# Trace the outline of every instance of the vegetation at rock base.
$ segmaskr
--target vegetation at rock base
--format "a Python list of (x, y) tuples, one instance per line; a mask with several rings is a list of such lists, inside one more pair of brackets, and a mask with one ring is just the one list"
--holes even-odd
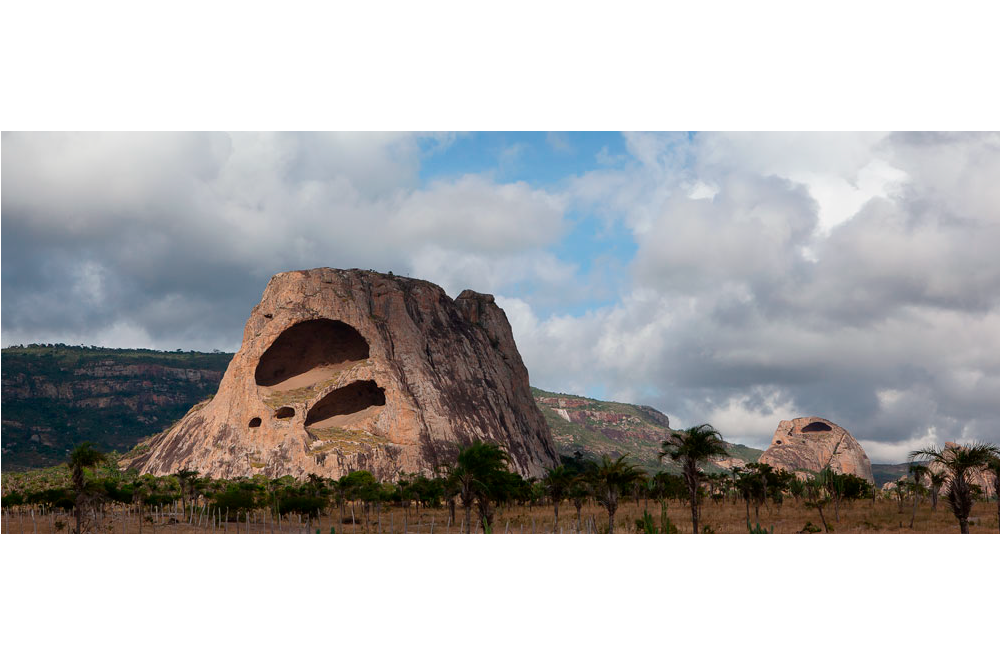
[[(116, 469), (117, 454), (109, 454), (106, 461), (82, 470), (85, 488), (93, 496), (81, 513), (83, 533), (278, 533), (362, 534), (367, 533), (591, 533), (690, 534), (693, 527), (687, 489), (682, 477), (665, 472), (620, 486), (613, 526), (608, 524), (608, 510), (597, 495), (604, 492), (595, 474), (601, 467), (587, 461), (560, 501), (572, 509), (554, 520), (554, 501), (543, 480), (523, 479), (511, 473), (492, 480), (467, 497), (471, 522), (452, 510), (464, 501), (452, 495), (454, 479), (443, 470), (437, 476), (409, 475), (394, 482), (379, 480), (367, 470), (355, 471), (336, 480), (313, 476), (301, 481), (288, 476), (274, 480), (261, 476), (228, 480), (172, 475), (156, 477)], [(752, 480), (768, 471), (753, 468), (736, 472), (736, 482), (716, 480), (714, 493), (706, 480), (701, 487), (700, 534), (746, 533), (757, 527), (771, 534), (923, 532), (960, 532), (951, 514), (933, 511), (929, 499), (920, 496), (914, 527), (909, 528), (912, 496), (907, 495), (902, 514), (894, 497), (878, 492), (872, 497), (850, 491), (862, 485), (820, 477), (810, 480), (799, 499), (769, 481), (756, 517), (747, 515), (745, 489), (763, 489), (762, 480), (739, 486), (740, 479)], [(75, 525), (76, 498), (69, 466), (64, 465), (28, 473), (4, 473), (2, 480), (3, 533), (71, 533), (64, 528)], [(985, 491), (973, 491), (976, 501), (968, 521), (969, 532), (997, 533), (998, 515)], [(498, 470), (485, 465), (487, 479)], [(834, 509), (834, 493), (839, 493), (839, 510)], [(489, 505), (480, 515), (480, 499)]]
[[(225, 480), (203, 478), (189, 471), (160, 477), (119, 470), (117, 453), (78, 467), (86, 496), (81, 504), (68, 464), (29, 472), (3, 474), (3, 532), (66, 532), (74, 526), (79, 507), (82, 532), (176, 532), (437, 533), (619, 533), (672, 534), (693, 532), (688, 488), (683, 477), (666, 471), (647, 476), (623, 458), (596, 463), (580, 457), (563, 457), (557, 476), (570, 475), (553, 497), (551, 481), (522, 478), (502, 468), (503, 449), (488, 443), (478, 443), (461, 468), (454, 462), (433, 475), (406, 475), (394, 481), (379, 480), (368, 470), (353, 471), (336, 480), (313, 475), (305, 479), (255, 477)], [(861, 479), (829, 471), (805, 480), (755, 464), (728, 474), (705, 474), (698, 487), (700, 509), (699, 533), (924, 532), (959, 532), (949, 512), (936, 511), (924, 495), (918, 495), (915, 528), (909, 528), (914, 498), (911, 487), (904, 485), (902, 509), (893, 494), (877, 491)], [(999, 518), (993, 504), (975, 503), (968, 518), (969, 532), (997, 532)], [(970, 488), (974, 499), (985, 500), (996, 490)], [(554, 521), (556, 503), (575, 508)], [(615, 498), (613, 519), (608, 524), (610, 498)], [(463, 478), (467, 478), (469, 494), (462, 497)], [(465, 517), (453, 510), (463, 503)]]

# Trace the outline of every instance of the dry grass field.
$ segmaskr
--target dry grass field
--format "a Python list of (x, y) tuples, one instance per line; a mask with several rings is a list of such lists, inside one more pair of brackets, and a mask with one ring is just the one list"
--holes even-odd
[[(415, 533), (462, 533), (465, 512), (459, 505), (452, 524), (447, 508), (429, 509), (386, 507), (378, 514), (373, 508), (367, 521), (362, 515), (362, 505), (354, 505), (354, 523), (349, 503), (342, 523), (339, 508), (333, 508), (311, 524), (297, 516), (285, 517), (279, 522), (269, 513), (260, 510), (248, 520), (212, 521), (208, 515), (169, 509), (144, 512), (142, 524), (133, 508), (118, 506), (102, 515), (90, 515), (88, 532), (110, 534), (261, 534), (330, 533), (331, 526), (337, 534)], [(918, 505), (914, 527), (910, 530), (911, 506), (907, 503), (900, 513), (897, 501), (880, 499), (873, 505), (870, 500), (842, 504), (838, 521), (832, 506), (823, 511), (834, 534), (958, 534), (958, 523), (944, 502), (933, 512), (928, 501)], [(557, 526), (551, 505), (503, 508), (497, 511), (493, 532), (519, 534), (564, 533), (573, 534), (578, 531), (576, 512), (572, 504), (563, 502)], [(62, 511), (48, 512), (4, 510), (0, 527), (7, 534), (69, 534), (76, 523), (72, 515)], [(789, 499), (780, 507), (769, 505), (760, 509), (759, 522), (762, 528), (775, 533), (799, 533), (808, 523), (823, 530), (817, 510), (806, 508), (802, 502)], [(715, 533), (747, 533), (745, 504), (740, 503), (705, 501), (700, 522)], [(637, 533), (636, 521), (647, 507), (656, 528), (660, 529), (660, 506), (655, 501), (622, 502), (616, 515), (615, 533)], [(975, 503), (970, 519), (970, 533), (995, 533), (999, 532), (996, 501)], [(598, 505), (590, 502), (583, 507), (581, 533), (605, 532), (608, 514)], [(690, 509), (680, 501), (670, 501), (667, 510), (668, 517), (682, 535), (691, 531)], [(751, 508), (751, 523), (757, 523)]]

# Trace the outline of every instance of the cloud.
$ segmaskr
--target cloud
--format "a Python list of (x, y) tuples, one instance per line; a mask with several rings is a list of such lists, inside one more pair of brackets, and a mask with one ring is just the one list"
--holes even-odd
[[(876, 460), (901, 461), (914, 443), (927, 443), (929, 437), (998, 439), (1000, 420), (993, 406), (1000, 404), (1000, 265), (994, 259), (1000, 244), (1000, 202), (997, 189), (986, 184), (1000, 179), (998, 135), (754, 135), (630, 136), (630, 163), (578, 176), (569, 189), (570, 205), (585, 207), (627, 226), (638, 243), (629, 290), (617, 306), (575, 318), (537, 318), (520, 303), (512, 320), (524, 359), (535, 376), (574, 391), (600, 384), (609, 398), (650, 402), (685, 426), (713, 419), (728, 437), (764, 447), (780, 419), (806, 415), (830, 417), (873, 446)], [(839, 210), (835, 201), (843, 192), (851, 195)]]
[(421, 186), (419, 178), (421, 151), (435, 151), (451, 137), (388, 133), (231, 133), (10, 133), (3, 136), (3, 343), (99, 338), (126, 341), (132, 331), (137, 345), (235, 349), (245, 318), (272, 273), (292, 269), (319, 266), (375, 268), (440, 280), (456, 291), (468, 286), (457, 281), (479, 275), (473, 284), (495, 289), (526, 281), (566, 280), (574, 268), (540, 251), (564, 232), (563, 198), (521, 183), (499, 183), (484, 175), (470, 174)]

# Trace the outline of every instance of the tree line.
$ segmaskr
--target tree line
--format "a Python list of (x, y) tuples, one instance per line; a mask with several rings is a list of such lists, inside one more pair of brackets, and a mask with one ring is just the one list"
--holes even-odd
[[(359, 469), (332, 480), (312, 473), (304, 479), (255, 477), (225, 480), (207, 478), (188, 468), (160, 478), (121, 470), (92, 442), (84, 442), (71, 452), (68, 462), (70, 482), (33, 490), (12, 490), (3, 496), (4, 508), (26, 504), (73, 511), (76, 532), (85, 532), (88, 512), (115, 503), (151, 508), (179, 502), (182, 512), (196, 503), (221, 520), (248, 518), (251, 512), (263, 510), (280, 519), (291, 514), (306, 518), (310, 532), (313, 521), (329, 510), (338, 511), (343, 526), (349, 511), (351, 523), (381, 521), (383, 506), (449, 509), (449, 524), (458, 525), (457, 512), (461, 505), (464, 532), (493, 532), (500, 508), (552, 504), (554, 526), (558, 525), (561, 505), (567, 500), (576, 510), (576, 531), (582, 532), (582, 507), (593, 500), (607, 513), (606, 533), (615, 532), (615, 516), (623, 500), (646, 501), (647, 507), (635, 528), (640, 532), (678, 532), (667, 516), (667, 501), (684, 501), (690, 508), (693, 533), (713, 532), (700, 521), (705, 501), (744, 503), (748, 532), (771, 532), (760, 527), (760, 509), (769, 504), (780, 506), (786, 497), (804, 500), (806, 507), (816, 510), (823, 531), (831, 532), (829, 514), (838, 522), (841, 504), (876, 498), (878, 490), (866, 480), (826, 468), (810, 475), (796, 474), (761, 463), (749, 463), (725, 473), (704, 473), (705, 464), (727, 453), (720, 432), (706, 424), (673, 433), (660, 447), (659, 460), (669, 459), (680, 468), (680, 475), (665, 471), (650, 474), (629, 462), (627, 456), (590, 461), (579, 455), (561, 458), (560, 465), (547, 470), (542, 478), (525, 478), (510, 470), (511, 459), (505, 449), (493, 443), (476, 442), (459, 450), (454, 460), (437, 464), (431, 474), (404, 474), (392, 482), (380, 481), (369, 471)], [(946, 500), (965, 534), (968, 530), (968, 516), (979, 490), (969, 481), (976, 470), (1000, 470), (1000, 449), (990, 444), (978, 443), (964, 448), (928, 449), (912, 453), (911, 482), (901, 480), (896, 491), (902, 512), (903, 493), (914, 496), (914, 514), (923, 479), (930, 481), (935, 509), (940, 488), (947, 484)], [(649, 500), (660, 504), (659, 528), (648, 511)], [(997, 476), (998, 516), (1000, 521), (1000, 480)], [(921, 460), (936, 464), (933, 472)]]

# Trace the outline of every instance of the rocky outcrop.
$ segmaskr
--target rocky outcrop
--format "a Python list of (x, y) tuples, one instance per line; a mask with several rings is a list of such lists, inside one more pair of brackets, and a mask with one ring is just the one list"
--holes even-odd
[(781, 421), (773, 436), (771, 445), (758, 460), (773, 467), (793, 471), (805, 471), (818, 472), (829, 465), (832, 470), (841, 474), (851, 474), (874, 483), (870, 460), (858, 442), (844, 429), (830, 421), (819, 417), (801, 417), (791, 420)]
[(175, 427), (150, 439), (147, 449), (127, 463), (145, 473), (164, 474), (188, 467), (214, 477), (304, 475), (314, 473), (333, 478), (355, 469), (367, 469), (385, 480), (404, 472), (426, 471), (454, 454), (459, 444), (476, 440), (493, 441), (509, 449), (514, 470), (524, 475), (539, 475), (557, 460), (548, 426), (531, 397), (526, 370), (516, 348), (507, 318), (491, 296), (466, 290), (453, 300), (433, 283), (367, 271), (324, 268), (278, 274), (271, 279), (246, 324), (242, 345), (230, 364), (214, 398), (193, 408)]

